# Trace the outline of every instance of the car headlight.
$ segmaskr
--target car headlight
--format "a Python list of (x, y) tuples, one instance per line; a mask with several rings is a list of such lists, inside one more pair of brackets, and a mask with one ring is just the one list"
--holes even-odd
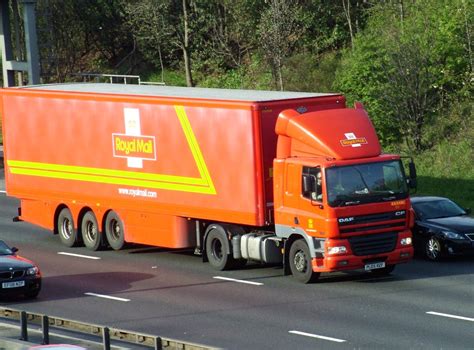
[(457, 233), (449, 231), (443, 231), (441, 232), (445, 238), (457, 240), (466, 240), (466, 237)]
[(344, 246), (336, 246), (332, 247), (328, 247), (328, 254), (330, 255), (343, 254), (347, 253), (347, 248)]
[(410, 237), (405, 237), (407, 238), (403, 238), (400, 240), (400, 244), (403, 246), (410, 246), (412, 243), (412, 238)]
[(26, 273), (28, 276), (32, 276), (39, 275), (39, 271), (40, 272), (38, 267), (32, 267), (27, 269)]

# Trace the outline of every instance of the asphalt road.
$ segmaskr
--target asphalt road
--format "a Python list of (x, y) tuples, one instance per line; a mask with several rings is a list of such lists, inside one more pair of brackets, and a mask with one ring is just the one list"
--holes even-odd
[(20, 249), (20, 255), (33, 259), (40, 265), (44, 276), (42, 292), (36, 301), (12, 300), (0, 300), (2, 306), (141, 332), (229, 349), (474, 349), (474, 259), (459, 259), (437, 263), (416, 259), (408, 264), (398, 266), (392, 276), (377, 280), (362, 272), (331, 275), (324, 275), (320, 282), (312, 285), (303, 285), (282, 274), (281, 268), (252, 265), (238, 271), (216, 272), (190, 252), (162, 250), (150, 247), (136, 246), (119, 252), (111, 251), (92, 252), (84, 248), (67, 248), (61, 245), (59, 239), (47, 231), (25, 223), (13, 223), (12, 218), (16, 213), (17, 201), (0, 193), (0, 238)]

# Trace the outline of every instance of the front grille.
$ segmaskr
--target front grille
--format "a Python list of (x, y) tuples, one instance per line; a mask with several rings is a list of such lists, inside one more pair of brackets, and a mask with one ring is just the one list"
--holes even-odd
[(466, 234), (467, 237), (472, 241), (474, 241), (474, 233), (470, 233)]
[(19, 278), (24, 276), (25, 272), (24, 270), (16, 270), (14, 271), (6, 271), (0, 272), (0, 279), (8, 279)]
[(338, 218), (338, 225), (341, 234), (357, 233), (381, 230), (394, 230), (392, 231), (403, 229), (406, 223), (405, 224), (407, 213), (405, 209), (400, 211), (396, 211), (381, 213), (366, 215), (347, 217), (342, 217)]
[(363, 236), (359, 236), (348, 238), (353, 254), (357, 256), (360, 256), (376, 254), (391, 252), (395, 249), (397, 243), (398, 233), (396, 232), (389, 232), (387, 233), (375, 234)]

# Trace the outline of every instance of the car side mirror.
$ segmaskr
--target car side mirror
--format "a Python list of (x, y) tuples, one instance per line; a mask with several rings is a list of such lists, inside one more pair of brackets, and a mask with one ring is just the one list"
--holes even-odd
[(15, 253), (19, 251), (19, 249), (15, 247), (12, 247), (11, 250), (14, 254)]
[(472, 209), (470, 208), (466, 208), (464, 209), (467, 215), (470, 215), (472, 213)]

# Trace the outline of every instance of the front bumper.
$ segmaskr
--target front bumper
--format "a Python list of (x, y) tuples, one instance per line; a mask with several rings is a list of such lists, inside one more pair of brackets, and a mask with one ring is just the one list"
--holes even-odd
[[(360, 254), (356, 255), (348, 242), (348, 239), (333, 240), (330, 244), (335, 246), (344, 245), (347, 249), (347, 254), (341, 254), (318, 256), (312, 259), (312, 268), (314, 272), (331, 272), (352, 270), (365, 269), (366, 265), (372, 264), (380, 262), (384, 262), (386, 266), (399, 264), (408, 262), (413, 258), (414, 252), (413, 245), (402, 245), (401, 240), (411, 237), (411, 231), (403, 231), (395, 235), (396, 243), (389, 251), (382, 251), (372, 254)], [(365, 236), (365, 241), (369, 247), (372, 243), (369, 236)], [(381, 236), (374, 235), (374, 242)]]
[[(4, 280), (0, 280), (0, 295), (9, 296), (14, 296), (28, 294), (33, 294), (40, 291), (42, 283), (41, 277), (36, 277), (32, 278), (12, 279)], [(25, 285), (21, 287), (7, 288), (3, 288), (3, 282), (14, 282), (19, 280), (25, 280)]]
[(441, 241), (442, 247), (442, 251), (445, 255), (454, 256), (458, 256), (465, 255), (467, 256), (474, 255), (474, 241), (463, 240), (458, 241), (450, 240)]

